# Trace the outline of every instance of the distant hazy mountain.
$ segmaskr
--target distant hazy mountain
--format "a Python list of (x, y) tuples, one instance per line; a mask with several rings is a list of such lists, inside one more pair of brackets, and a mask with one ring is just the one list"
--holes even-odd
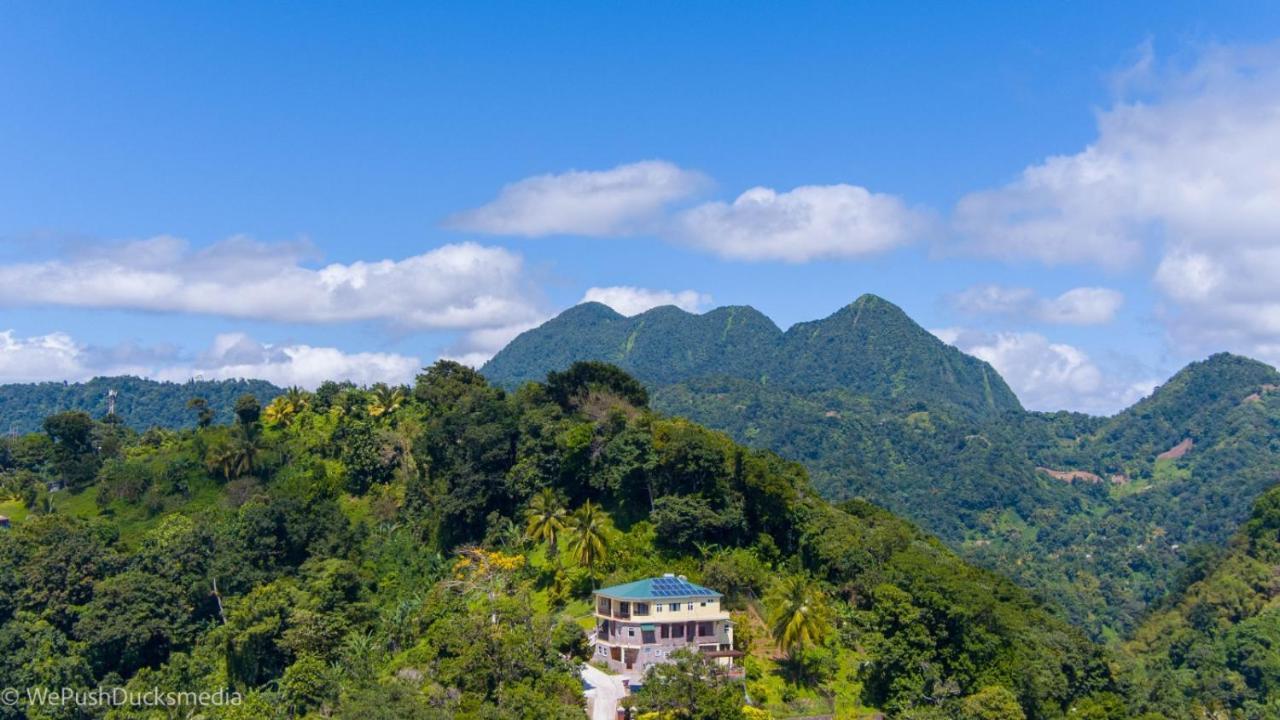
[(195, 426), (195, 414), (186, 405), (192, 397), (203, 397), (217, 413), (217, 422), (230, 422), (235, 399), (244, 394), (254, 394), (263, 404), (283, 392), (281, 388), (262, 380), (195, 381), (184, 383), (161, 382), (129, 376), (96, 378), (82, 383), (54, 382), (0, 385), (0, 432), (16, 431), (22, 433), (39, 430), (46, 416), (68, 410), (82, 410), (97, 418), (105, 417), (108, 407), (108, 392), (113, 389), (117, 392), (116, 413), (129, 426), (140, 431), (152, 427), (182, 428)]
[(482, 369), (494, 381), (509, 388), (584, 358), (614, 362), (648, 384), (656, 407), (725, 431), (735, 438), (805, 462), (821, 492), (831, 498), (863, 497), (916, 521), (971, 558), (1007, 574), (1066, 609), (1072, 618), (1098, 635), (1129, 627), (1172, 585), (1191, 544), (1223, 544), (1248, 514), (1251, 501), (1280, 477), (1280, 373), (1264, 363), (1224, 354), (1186, 368), (1144, 401), (1109, 419), (1069, 413), (1027, 413), (993, 367), (938, 340), (890, 302), (868, 294), (823, 320), (797, 324), (784, 333), (752, 307), (728, 307), (697, 316), (668, 306), (627, 318), (600, 304), (584, 304), (518, 337)]

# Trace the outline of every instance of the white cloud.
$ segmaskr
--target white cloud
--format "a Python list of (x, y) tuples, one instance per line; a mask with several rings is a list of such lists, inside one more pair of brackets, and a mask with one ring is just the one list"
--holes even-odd
[(183, 360), (167, 349), (157, 350), (137, 347), (95, 348), (80, 344), (64, 332), (19, 339), (12, 330), (0, 332), (0, 382), (30, 382), (50, 380), (82, 381), (94, 377), (126, 374), (180, 382), (200, 374), (207, 379), (249, 378), (264, 379), (280, 385), (297, 385), (312, 389), (324, 380), (348, 380), (361, 384), (410, 382), (423, 365), (418, 358), (396, 354), (371, 352), (349, 353), (330, 347), (261, 344), (244, 334), (235, 333), (216, 336), (210, 349), (195, 359)]
[(191, 364), (157, 368), (152, 374), (159, 379), (182, 381), (199, 374), (208, 379), (252, 378), (263, 379), (282, 386), (296, 385), (312, 389), (327, 380), (348, 380), (364, 386), (378, 382), (395, 383), (409, 383), (424, 365), (418, 358), (399, 354), (371, 352), (348, 353), (332, 347), (315, 347), (303, 344), (287, 345), (262, 344), (241, 333), (219, 334), (208, 351)]
[(1124, 301), (1123, 294), (1112, 289), (1097, 287), (1082, 287), (1069, 290), (1053, 298), (1041, 298), (1031, 288), (1014, 288), (995, 285), (983, 285), (970, 288), (951, 297), (956, 308), (966, 313), (996, 315), (1054, 324), (1079, 325), (1095, 325), (1108, 323), (1114, 318)]
[(1052, 342), (1037, 333), (1002, 332), (988, 333), (961, 328), (947, 328), (933, 331), (940, 339), (991, 364), (1001, 375), (1028, 409), (1052, 411), (1065, 409), (1098, 414), (1110, 414), (1130, 405), (1151, 392), (1158, 380), (1127, 376), (1131, 373), (1104, 372), (1084, 351), (1071, 345)]
[(1098, 139), (1079, 153), (1053, 157), (1025, 169), (1017, 180), (1003, 187), (966, 196), (957, 206), (956, 221), (976, 249), (1004, 257), (1032, 258), (1050, 263), (1089, 262), (1118, 267), (1137, 258), (1154, 231), (1175, 246), (1186, 243), (1207, 245), (1270, 243), (1280, 234), (1280, 207), (1273, 201), (1280, 191), (1280, 55), (1276, 49), (1251, 51), (1221, 49), (1209, 52), (1194, 69), (1165, 77), (1154, 99), (1122, 101), (1098, 115)]
[(824, 186), (803, 186), (781, 193), (769, 188), (756, 187), (743, 192), (733, 203), (709, 202), (681, 213), (675, 221), (675, 236), (684, 242), (727, 258), (743, 260), (779, 260), (797, 263), (826, 258), (852, 258), (876, 254), (908, 243), (927, 230), (929, 223), (927, 216), (909, 207), (897, 196), (871, 192), (859, 186), (840, 184)]
[(632, 316), (653, 308), (666, 305), (673, 305), (689, 312), (698, 312), (712, 301), (709, 295), (692, 290), (675, 291), (641, 288), (629, 286), (613, 286), (611, 287), (593, 287), (587, 290), (580, 302), (599, 302), (609, 306), (623, 315)]
[(530, 177), (505, 186), (496, 199), (478, 208), (458, 213), (447, 219), (445, 224), (456, 229), (493, 234), (535, 237), (559, 234), (598, 236), (626, 235), (645, 228), (672, 203), (690, 197), (709, 184), (707, 178), (698, 172), (683, 169), (669, 162), (653, 160), (620, 165), (605, 171), (574, 171)]
[(458, 341), (441, 355), (442, 359), (452, 360), (474, 368), (480, 367), (518, 335), (543, 323), (548, 317), (540, 317), (532, 321), (500, 327), (474, 330), (464, 334)]
[(1261, 48), (1217, 48), (1207, 51), (1193, 67), (1158, 70), (1146, 55), (1120, 85), (1140, 85), (1150, 93), (1144, 98), (1123, 100), (1098, 115), (1098, 139), (1079, 153), (1053, 157), (1028, 168), (1010, 185), (966, 196), (956, 207), (955, 222), (971, 250), (1000, 257), (1056, 263), (1094, 263), (1113, 268), (1129, 266), (1153, 249), (1158, 254), (1155, 284), (1167, 301), (1159, 313), (1180, 350), (1199, 353), (1227, 348), (1276, 361), (1280, 340), (1280, 222), (1280, 45)]
[(12, 330), (0, 331), (0, 382), (33, 382), (46, 380), (85, 379), (84, 370), (81, 364), (82, 349), (66, 333), (51, 333), (46, 335), (23, 338), (17, 337)]
[(196, 313), (287, 322), (318, 323), (373, 321), (413, 329), (463, 329), (504, 326), (537, 316), (520, 256), (503, 249), (468, 243), (448, 245), (398, 261), (336, 263), (313, 269), (303, 265), (310, 248), (295, 244), (265, 244), (237, 237), (197, 250), (175, 237), (160, 237), (84, 251), (66, 259), (0, 265), (0, 306), (44, 305)]

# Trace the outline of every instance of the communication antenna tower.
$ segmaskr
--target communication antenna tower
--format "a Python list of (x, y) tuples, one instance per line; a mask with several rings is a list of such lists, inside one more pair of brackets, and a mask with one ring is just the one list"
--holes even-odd
[(118, 394), (117, 390), (113, 389), (110, 389), (107, 394), (108, 407), (107, 414), (109, 416), (115, 416), (115, 411), (116, 401)]

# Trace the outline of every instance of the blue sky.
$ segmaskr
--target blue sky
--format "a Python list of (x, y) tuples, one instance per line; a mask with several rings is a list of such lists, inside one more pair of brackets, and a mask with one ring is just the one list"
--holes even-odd
[(169, 378), (247, 374), (306, 385), (328, 376), (401, 381), (441, 354), (478, 363), (514, 333), (590, 296), (631, 312), (667, 300), (697, 311), (724, 304), (753, 304), (782, 325), (827, 315), (866, 291), (884, 295), (948, 341), (993, 362), (1030, 406), (1108, 412), (1132, 401), (1187, 361), (1224, 349), (1280, 361), (1280, 222), (1280, 70), (1280, 7), (1272, 3), (1169, 3), (775, 3), (322, 4), (14, 2), (0, 11), (0, 381), (80, 378), (113, 371)]

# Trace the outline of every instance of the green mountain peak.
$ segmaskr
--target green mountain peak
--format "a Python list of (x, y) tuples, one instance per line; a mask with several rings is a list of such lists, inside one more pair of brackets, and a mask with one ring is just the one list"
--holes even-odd
[(660, 385), (718, 375), (758, 382), (772, 377), (792, 386), (840, 390), (863, 395), (887, 407), (942, 406), (973, 416), (1021, 409), (1016, 397), (991, 366), (941, 342), (893, 303), (867, 293), (824, 319), (796, 324), (784, 333), (766, 315), (749, 306), (720, 307), (699, 316), (668, 305), (627, 318), (597, 304), (578, 305), (538, 328), (522, 334), (484, 366), (483, 373), (495, 382), (511, 387), (565, 367), (576, 360), (600, 360), (615, 363), (647, 383)]

